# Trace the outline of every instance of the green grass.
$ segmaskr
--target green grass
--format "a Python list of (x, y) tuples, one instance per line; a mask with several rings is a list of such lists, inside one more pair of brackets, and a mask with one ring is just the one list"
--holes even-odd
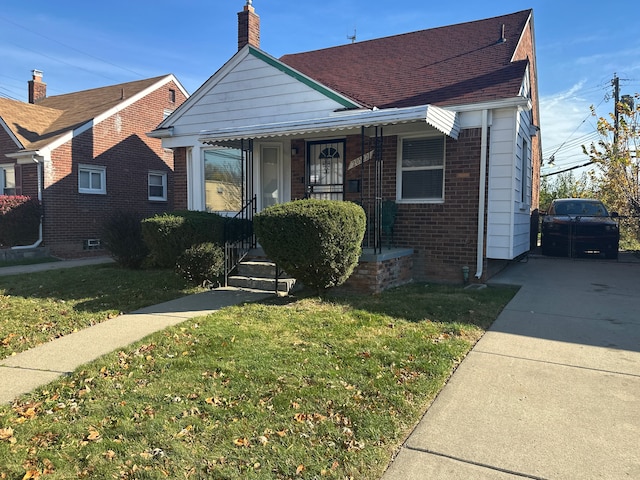
[(115, 264), (100, 265), (33, 273), (26, 275), (0, 276), (0, 358), (4, 358), (50, 340), (103, 321), (119, 314), (180, 297), (198, 290), (187, 286), (182, 279), (169, 270), (123, 270)]
[(108, 355), (70, 375), (17, 400), (12, 406), (0, 406), (0, 478), (14, 479), (45, 474), (50, 478), (102, 478), (287, 479), (292, 478), (379, 479), (393, 454), (466, 353), (512, 297), (516, 290), (497, 288), (474, 291), (442, 286), (415, 284), (372, 296), (333, 297), (329, 300), (298, 297), (232, 307), (149, 336), (141, 342)]

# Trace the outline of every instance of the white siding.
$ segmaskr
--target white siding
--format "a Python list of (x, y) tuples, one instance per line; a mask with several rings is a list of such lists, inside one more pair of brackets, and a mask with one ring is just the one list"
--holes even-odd
[(516, 109), (502, 109), (493, 111), (493, 121), (490, 129), (488, 202), (487, 207), (488, 222), (487, 229), (487, 257), (497, 259), (511, 259), (510, 253), (511, 239), (512, 239), (514, 167), (516, 128)]
[(182, 136), (210, 130), (251, 125), (318, 118), (343, 107), (339, 103), (260, 59), (250, 54), (240, 59), (234, 64), (222, 69), (203, 86), (203, 91), (199, 92), (198, 99), (173, 122), (174, 136)]
[(525, 202), (521, 202), (522, 154), (523, 137), (527, 142), (530, 149), (531, 141), (528, 134), (529, 112), (515, 109), (494, 110), (490, 134), (489, 187), (488, 197), (487, 258), (512, 260), (529, 249), (531, 173), (530, 155), (526, 173), (526, 182)]

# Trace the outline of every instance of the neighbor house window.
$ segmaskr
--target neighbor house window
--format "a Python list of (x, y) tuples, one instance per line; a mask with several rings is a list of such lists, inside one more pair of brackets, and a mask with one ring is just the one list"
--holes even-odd
[(164, 172), (155, 172), (151, 171), (148, 175), (148, 199), (154, 201), (167, 201), (167, 174)]
[(444, 200), (444, 176), (445, 136), (430, 136), (428, 137), (409, 137), (401, 138), (399, 144), (398, 181), (398, 200), (421, 202), (435, 202)]
[(16, 195), (16, 177), (15, 166), (12, 164), (5, 165), (0, 165), (0, 195)]
[(171, 103), (175, 103), (176, 99), (176, 91), (173, 89), (169, 89), (169, 100)]
[(78, 179), (79, 193), (96, 194), (106, 194), (106, 168), (102, 166), (84, 165), (79, 165), (78, 170)]

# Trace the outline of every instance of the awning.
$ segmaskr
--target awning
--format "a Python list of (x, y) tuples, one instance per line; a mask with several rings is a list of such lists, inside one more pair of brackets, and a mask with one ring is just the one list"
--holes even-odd
[(457, 139), (460, 129), (457, 112), (430, 105), (414, 107), (336, 112), (327, 117), (294, 121), (217, 129), (201, 132), (199, 140), (203, 143), (214, 143), (248, 139), (253, 139), (284, 136), (289, 136), (345, 130), (363, 127), (369, 127), (402, 124), (422, 121), (452, 138)]

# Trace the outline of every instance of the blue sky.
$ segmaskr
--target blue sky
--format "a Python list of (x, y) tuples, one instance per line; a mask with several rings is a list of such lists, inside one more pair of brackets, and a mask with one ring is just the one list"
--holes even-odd
[[(631, 0), (608, 2), (562, 0), (421, 2), (405, 0), (386, 1), (380, 0), (254, 0), (253, 4), (261, 20), (261, 48), (274, 56), (346, 44), (355, 31), (359, 41), (496, 16), (533, 8), (537, 50), (543, 155), (547, 161), (554, 154), (556, 167), (543, 165), (543, 173), (549, 173), (586, 162), (579, 145), (595, 140), (595, 119), (590, 116), (589, 105), (595, 105), (600, 116), (613, 109), (611, 80), (615, 72), (619, 76), (622, 94), (640, 93), (640, 14)], [(243, 8), (246, 0), (137, 0), (98, 2), (71, 0), (8, 0), (0, 11), (0, 96), (27, 101), (27, 84), (33, 69), (43, 70), (49, 96), (172, 73), (191, 94), (237, 51), (237, 12)]]

